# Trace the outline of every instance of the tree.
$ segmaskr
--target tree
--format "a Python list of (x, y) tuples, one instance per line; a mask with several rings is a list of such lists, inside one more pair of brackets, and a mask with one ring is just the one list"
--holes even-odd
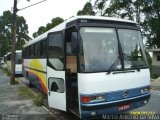
[(143, 12), (145, 16), (144, 21), (142, 25), (144, 30), (144, 32), (147, 38), (147, 41), (146, 46), (149, 48), (160, 48), (160, 1), (158, 0), (153, 0), (149, 1), (144, 1), (143, 6)]
[(109, 7), (105, 9), (104, 15), (115, 17), (128, 19), (130, 20), (134, 20), (135, 18), (136, 9), (134, 4), (133, 0), (113, 0), (112, 2), (111, 0)]
[[(11, 50), (12, 42), (11, 43), (12, 39), (11, 36), (12, 22), (13, 14), (9, 11), (4, 11), (2, 16), (0, 16), (0, 43), (3, 47), (0, 48), (1, 54), (0, 56), (2, 56), (7, 53), (6, 52)], [(25, 20), (24, 17), (20, 16), (16, 16), (17, 18), (17, 32), (16, 34), (17, 38), (16, 43), (16, 47), (17, 49), (21, 49), (21, 45), (23, 45), (25, 39), (26, 42), (27, 41), (31, 38), (28, 35), (28, 25), (27, 25)]]
[(42, 26), (40, 27), (39, 28), (37, 32), (39, 36), (40, 35), (43, 34), (46, 30), (47, 29), (43, 26)]
[(64, 21), (62, 18), (58, 17), (54, 18), (53, 17), (51, 24), (52, 28), (53, 28), (58, 25)]
[(95, 11), (94, 13), (92, 5), (90, 2), (88, 2), (84, 5), (83, 9), (78, 11), (77, 14), (78, 15), (95, 15)]
[(39, 36), (40, 35), (44, 33), (52, 28), (53, 28), (58, 25), (64, 21), (62, 18), (58, 17), (54, 18), (51, 20), (51, 23), (49, 23), (45, 26), (47, 27), (42, 26), (38, 28), (38, 31), (33, 33), (33, 36), (34, 38)]
[(26, 23), (26, 19), (25, 21), (24, 17), (20, 16), (17, 16), (17, 38), (16, 45), (16, 49), (22, 49), (22, 45), (25, 44), (25, 41), (29, 41), (31, 39), (28, 35), (28, 25)]
[(94, 4), (94, 8), (96, 12), (96, 14), (98, 14), (102, 16), (103, 16), (107, 13), (105, 13), (106, 5), (108, 1), (109, 0), (95, 0)]
[(94, 5), (95, 11), (100, 11), (96, 13), (99, 14), (103, 16), (108, 16), (122, 18), (126, 19), (133, 20), (139, 23), (143, 34), (147, 39), (146, 43), (146, 47), (151, 48), (160, 48), (160, 9), (160, 0), (111, 0), (110, 4), (107, 8), (106, 3), (109, 1), (107, 0), (95, 0)]

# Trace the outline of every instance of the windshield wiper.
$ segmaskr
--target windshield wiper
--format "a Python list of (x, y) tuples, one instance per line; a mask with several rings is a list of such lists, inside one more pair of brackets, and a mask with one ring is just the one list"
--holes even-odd
[(123, 56), (124, 60), (131, 61), (133, 65), (137, 70), (137, 71), (141, 71), (140, 70), (137, 65), (132, 59), (131, 56), (126, 55), (128, 54), (123, 53)]
[[(134, 63), (130, 55), (129, 57), (127, 54), (123, 53), (123, 60), (131, 61), (133, 65), (137, 70), (137, 71), (141, 71), (140, 70), (137, 66), (138, 65)], [(117, 58), (113, 63), (109, 69), (107, 73), (108, 74), (112, 73), (111, 72), (116, 66), (120, 60), (120, 56), (117, 57)], [(125, 69), (124, 68), (124, 70), (125, 70)]]
[(113, 69), (115, 68), (118, 63), (120, 59), (120, 56), (118, 56), (116, 60), (113, 62), (108, 71), (107, 74), (110, 74)]

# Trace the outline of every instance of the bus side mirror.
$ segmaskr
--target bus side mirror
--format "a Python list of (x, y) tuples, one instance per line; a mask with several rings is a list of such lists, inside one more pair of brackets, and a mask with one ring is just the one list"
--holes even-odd
[(78, 53), (79, 52), (78, 41), (78, 36), (77, 32), (72, 32), (71, 39), (71, 47), (72, 53)]

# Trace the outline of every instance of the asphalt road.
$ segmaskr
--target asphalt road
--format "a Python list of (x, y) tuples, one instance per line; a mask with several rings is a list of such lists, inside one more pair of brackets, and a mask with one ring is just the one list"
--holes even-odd
[(133, 110), (134, 111), (149, 112), (154, 112), (156, 114), (160, 114), (160, 91), (155, 90), (151, 90), (151, 97), (148, 103), (149, 104), (147, 104), (143, 107)]

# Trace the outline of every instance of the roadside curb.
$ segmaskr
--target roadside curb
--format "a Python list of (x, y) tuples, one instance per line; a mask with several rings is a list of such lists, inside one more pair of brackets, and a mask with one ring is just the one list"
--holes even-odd
[(51, 115), (53, 115), (53, 114), (47, 107), (43, 105), (42, 108)]

